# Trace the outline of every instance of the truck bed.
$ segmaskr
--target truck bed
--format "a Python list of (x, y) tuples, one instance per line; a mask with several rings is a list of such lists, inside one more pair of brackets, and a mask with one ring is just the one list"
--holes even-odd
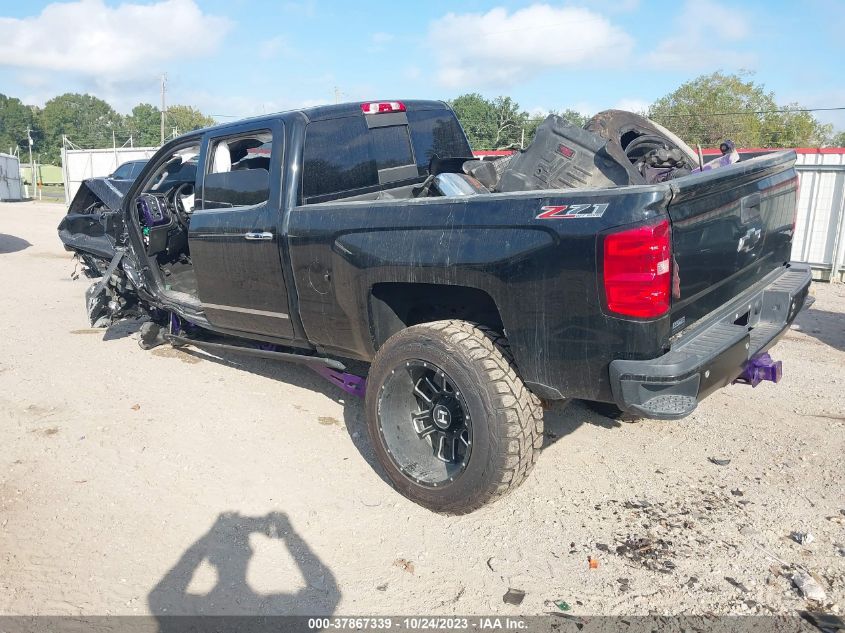
[[(289, 233), (291, 260), (297, 275), (299, 305), (308, 337), (326, 350), (368, 360), (392, 329), (391, 320), (403, 318), (370, 299), (373, 287), (385, 293), (408, 284), (429, 284), (437, 292), (452, 285), (481, 291), (496, 306), (520, 369), (528, 385), (547, 398), (570, 397), (613, 401), (608, 367), (613, 360), (655, 359), (669, 350), (672, 340), (703, 317), (788, 263), (797, 184), (793, 152), (783, 152), (665, 183), (601, 189), (495, 193), (454, 198), (352, 201), (346, 200), (296, 207), (290, 213)], [(670, 218), (675, 272), (680, 277), (680, 292), (665, 317), (641, 321), (607, 314), (597, 276), (601, 236), (616, 227), (645, 222), (662, 217)], [(599, 216), (542, 218), (544, 207), (608, 205)], [(333, 292), (321, 288), (320, 276), (330, 272)]]

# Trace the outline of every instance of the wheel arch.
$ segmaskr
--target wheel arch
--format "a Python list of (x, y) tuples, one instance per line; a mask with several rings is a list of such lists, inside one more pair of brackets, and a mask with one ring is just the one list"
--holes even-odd
[(405, 328), (423, 323), (451, 319), (461, 320), (483, 325), (503, 334), (504, 327), (500, 311), (492, 296), (483, 290), (474, 287), (431, 283), (384, 282), (374, 284), (369, 291), (368, 307), (373, 348), (377, 351), (388, 338)]

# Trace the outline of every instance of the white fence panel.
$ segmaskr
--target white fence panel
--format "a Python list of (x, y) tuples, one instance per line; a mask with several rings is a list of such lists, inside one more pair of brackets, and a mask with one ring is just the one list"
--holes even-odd
[(129, 161), (150, 158), (158, 148), (152, 147), (135, 147), (137, 148), (95, 149), (62, 149), (62, 164), (65, 186), (65, 201), (68, 205), (75, 195), (82, 181), (88, 178), (108, 176), (120, 165)]
[(820, 278), (838, 279), (838, 273), (842, 270), (845, 253), (845, 223), (842, 218), (845, 213), (845, 153), (799, 153), (796, 165), (801, 183), (795, 234), (793, 241), (792, 260), (811, 264)]
[(0, 200), (19, 200), (23, 198), (23, 194), (20, 173), (19, 159), (8, 154), (0, 153)]

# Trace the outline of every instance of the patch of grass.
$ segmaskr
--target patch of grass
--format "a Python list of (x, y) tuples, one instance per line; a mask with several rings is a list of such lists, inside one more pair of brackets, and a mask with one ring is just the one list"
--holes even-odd
[(45, 185), (40, 188), (40, 197), (38, 188), (34, 192), (30, 186), (30, 195), (36, 200), (41, 199), (49, 201), (59, 201), (64, 202), (64, 189), (63, 185)]

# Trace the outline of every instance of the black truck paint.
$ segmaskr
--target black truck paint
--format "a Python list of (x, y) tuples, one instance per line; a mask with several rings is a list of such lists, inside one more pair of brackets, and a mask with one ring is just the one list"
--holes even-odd
[[(701, 398), (736, 378), (750, 357), (769, 348), (801, 309), (809, 287), (809, 269), (789, 263), (797, 194), (794, 152), (783, 152), (663, 183), (601, 189), (544, 190), (448, 197), (362, 199), (395, 187), (420, 185), (428, 175), (429, 157), (414, 156), (419, 170), (403, 168), (406, 180), (381, 182), (355, 192), (359, 200), (324, 194), (308, 195), (310, 169), (340, 180), (347, 176), (331, 166), (303, 161), (310, 125), (328, 120), (354, 144), (395, 114), (363, 115), (359, 103), (303, 109), (219, 126), (178, 138), (163, 147), (125, 194), (120, 211), (93, 210), (107, 219), (86, 222), (114, 228), (112, 244), (127, 249), (120, 265), (140, 303), (160, 313), (171, 312), (207, 331), (288, 347), (303, 354), (370, 361), (385, 341), (408, 326), (443, 319), (461, 319), (486, 325), (506, 335), (520, 378), (541, 399), (577, 398), (614, 403), (622, 409), (651, 417), (676, 418), (689, 414)], [(210, 197), (210, 150), (218, 139), (259, 132), (272, 135), (267, 202), (245, 206), (196, 209), (191, 216), (188, 242), (198, 289), (198, 302), (183, 301), (166, 291), (160, 268), (147, 257), (134, 202), (161, 159), (187, 143), (198, 142), (196, 198)], [(664, 220), (671, 223), (672, 272), (676, 287), (669, 312), (653, 320), (621, 317), (608, 311), (603, 288), (603, 244), (608, 233)], [(406, 105), (414, 153), (421, 143), (436, 144), (437, 125), (457, 125), (452, 112), (441, 102), (407, 101)], [(68, 247), (84, 254), (87, 237), (72, 231), (91, 210), (73, 204), (59, 231)], [(472, 155), (459, 126), (447, 142), (452, 157)], [(412, 121), (436, 117), (425, 139)], [(555, 210), (561, 207), (589, 210), (580, 217)], [(102, 247), (86, 252), (103, 258)]]
[[(302, 205), (302, 153), (307, 123), (326, 119), (363, 118), (357, 103), (307, 109), (220, 126), (204, 131), (198, 173), (203, 173), (206, 150), (216, 137), (266, 129), (274, 133), (270, 201), (257, 206), (199, 211), (191, 216), (190, 243), (203, 311), (166, 300), (151, 266), (133, 260), (133, 268), (146, 271), (139, 289), (145, 298), (213, 330), (369, 361), (381, 343), (414, 316), (396, 313), (420, 288), (435, 294), (452, 289), (447, 302), (489, 301), (488, 317), (506, 333), (523, 379), (542, 397), (614, 401), (608, 368), (614, 359), (645, 360), (658, 357), (670, 350), (672, 335), (725, 304), (789, 261), (797, 184), (793, 153), (785, 152), (664, 184), (609, 189), (524, 192), (471, 197), (326, 202)], [(611, 229), (667, 216), (672, 220), (673, 251), (682, 293), (665, 316), (647, 322), (608, 315), (602, 305), (600, 247), (601, 235)], [(536, 219), (544, 207), (563, 205), (608, 205), (601, 217)], [(129, 221), (131, 252), (143, 252), (136, 225)], [(438, 102), (407, 102), (409, 111), (445, 108)], [(273, 240), (250, 242), (242, 237), (249, 232), (272, 233)], [(163, 147), (160, 155), (185, 142), (184, 136)], [(139, 186), (135, 184), (127, 193), (124, 214)]]

